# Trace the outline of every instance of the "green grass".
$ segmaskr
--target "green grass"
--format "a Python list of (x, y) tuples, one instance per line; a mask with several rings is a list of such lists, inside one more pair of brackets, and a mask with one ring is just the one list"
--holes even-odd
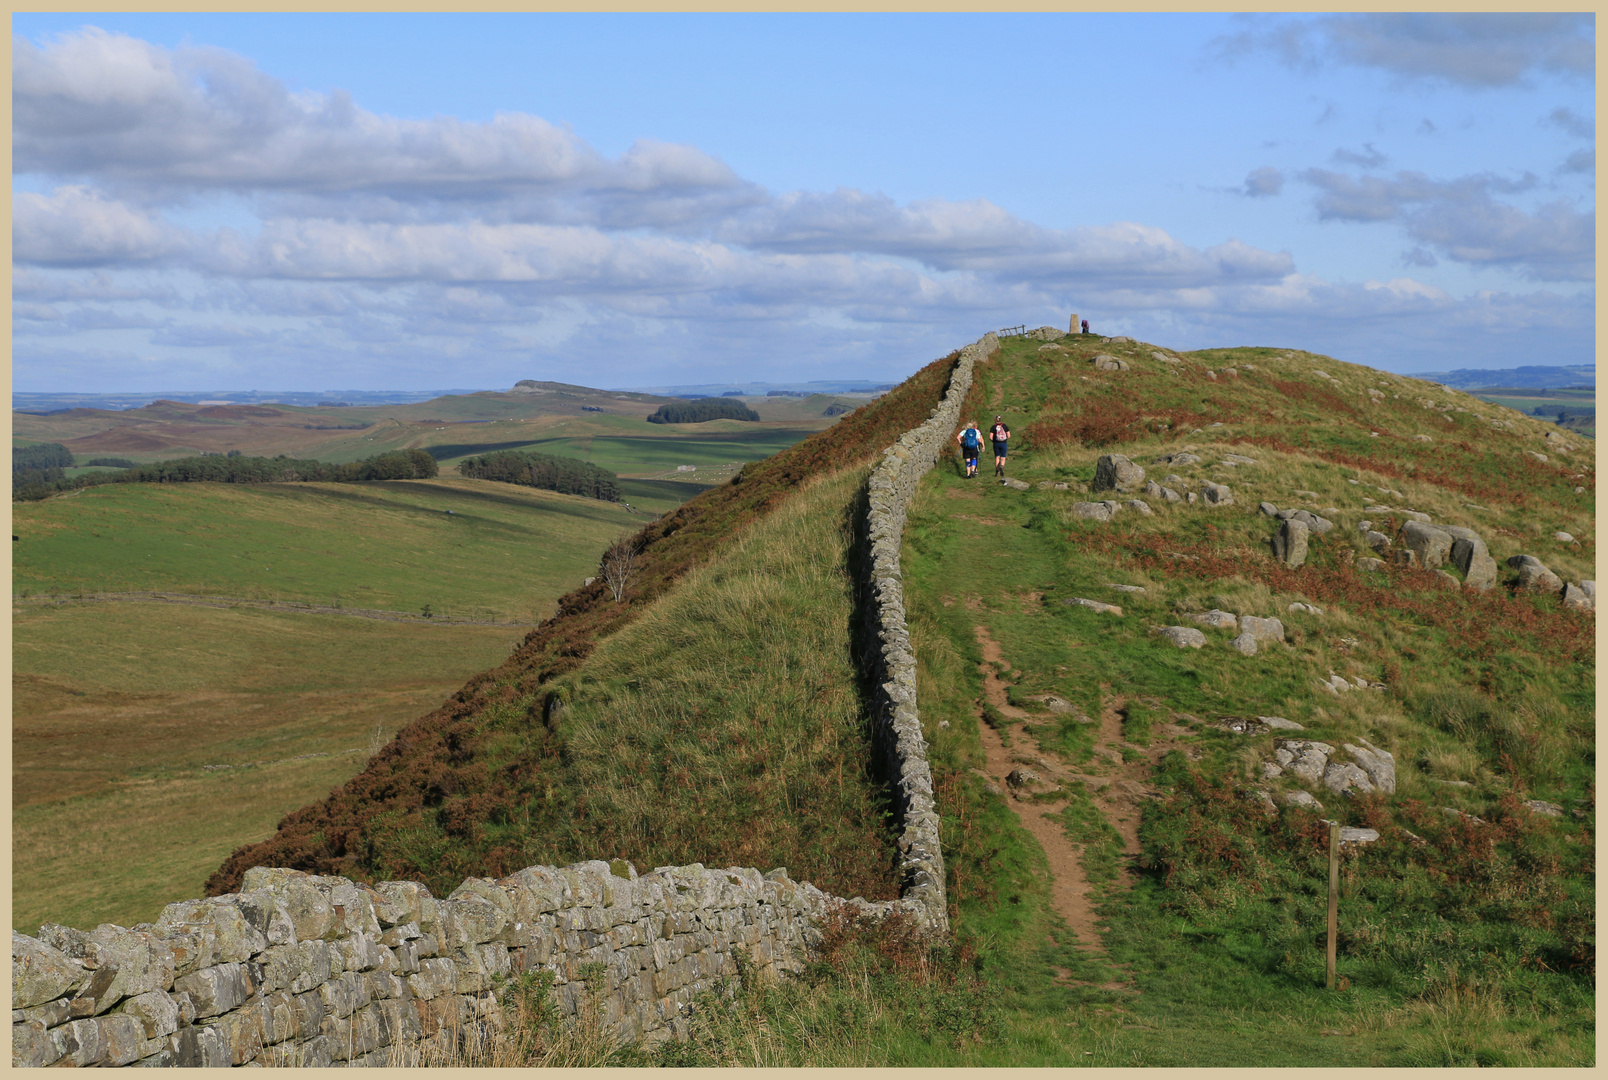
[(488, 481), (442, 478), (437, 480), (339, 484), (223, 485), (110, 485), (14, 508), (13, 590), (20, 594), (164, 590), (411, 612), (430, 604), (435, 612), (533, 623), (551, 613), (555, 598), (596, 573), (598, 553), (614, 538), (645, 520), (616, 504)]
[(284, 814), (337, 786), (404, 722), (434, 707), (472, 674), (503, 659), (521, 636), (514, 628), (399, 623), (347, 617), (125, 602), (99, 605), (16, 606), (13, 615), (12, 806), (13, 927), (31, 934), (46, 920), (87, 928), (108, 920), (125, 926), (154, 919), (168, 901), (201, 895), (205, 878), (243, 839), (267, 837)]
[[(850, 508), (865, 480), (858, 468), (819, 481), (725, 547), (719, 557), (693, 570), (624, 629), (601, 640), (582, 672), (547, 686), (542, 695), (513, 695), (484, 722), (493, 734), (480, 753), (493, 762), (528, 751), (541, 732), (531, 719), (554, 693), (565, 699), (562, 781), (537, 796), (535, 806), (503, 812), (498, 821), (481, 823), (482, 843), (518, 845), (520, 865), (565, 862), (602, 852), (650, 866), (702, 861), (720, 865), (785, 865), (797, 877), (849, 895), (889, 898), (896, 894), (885, 796), (865, 765), (870, 752), (848, 634), (853, 588), (847, 565), (851, 536)], [(378, 859), (414, 859), (445, 844), (436, 815), (426, 814), (422, 827), (381, 830), (373, 842)]]

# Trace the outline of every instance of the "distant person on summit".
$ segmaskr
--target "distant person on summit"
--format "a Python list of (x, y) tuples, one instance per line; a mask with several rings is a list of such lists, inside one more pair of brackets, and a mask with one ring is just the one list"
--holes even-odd
[(1081, 321), (1081, 330), (1084, 335), (1090, 333), (1090, 327), (1089, 322), (1086, 318)]
[(1007, 452), (1007, 443), (1010, 436), (1010, 430), (998, 414), (989, 432), (995, 457), (995, 476), (1004, 476), (1004, 470)]
[(970, 420), (966, 427), (957, 437), (963, 455), (967, 477), (974, 477), (976, 473), (982, 440), (981, 433), (976, 424), (975, 420)]

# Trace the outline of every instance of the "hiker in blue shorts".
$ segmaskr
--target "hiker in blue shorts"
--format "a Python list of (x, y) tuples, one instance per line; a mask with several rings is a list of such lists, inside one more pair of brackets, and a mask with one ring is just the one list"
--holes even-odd
[(976, 424), (975, 420), (971, 420), (956, 438), (961, 448), (966, 470), (965, 476), (973, 478), (976, 474), (982, 441), (981, 433)]
[(1001, 417), (997, 415), (989, 433), (993, 446), (995, 458), (995, 475), (1004, 477), (1004, 470), (1007, 452), (1007, 443), (1010, 436), (1010, 430)]

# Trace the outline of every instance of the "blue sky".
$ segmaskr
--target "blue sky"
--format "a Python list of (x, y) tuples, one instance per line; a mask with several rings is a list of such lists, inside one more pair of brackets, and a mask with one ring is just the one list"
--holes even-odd
[(1545, 15), (270, 15), (14, 14), (14, 387), (27, 391), (500, 387), (526, 377), (615, 386), (763, 379), (895, 378), (994, 327), (1089, 317), (1095, 328), (1182, 349), (1249, 343), (1303, 348), (1400, 372), (1592, 361), (1594, 337), (1594, 22), (1591, 16)]

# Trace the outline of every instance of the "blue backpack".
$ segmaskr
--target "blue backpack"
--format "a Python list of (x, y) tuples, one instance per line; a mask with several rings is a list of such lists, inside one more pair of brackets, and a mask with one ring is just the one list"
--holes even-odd
[(974, 428), (968, 428), (962, 434), (961, 444), (963, 448), (968, 451), (975, 451), (980, 449), (981, 441), (980, 433)]

